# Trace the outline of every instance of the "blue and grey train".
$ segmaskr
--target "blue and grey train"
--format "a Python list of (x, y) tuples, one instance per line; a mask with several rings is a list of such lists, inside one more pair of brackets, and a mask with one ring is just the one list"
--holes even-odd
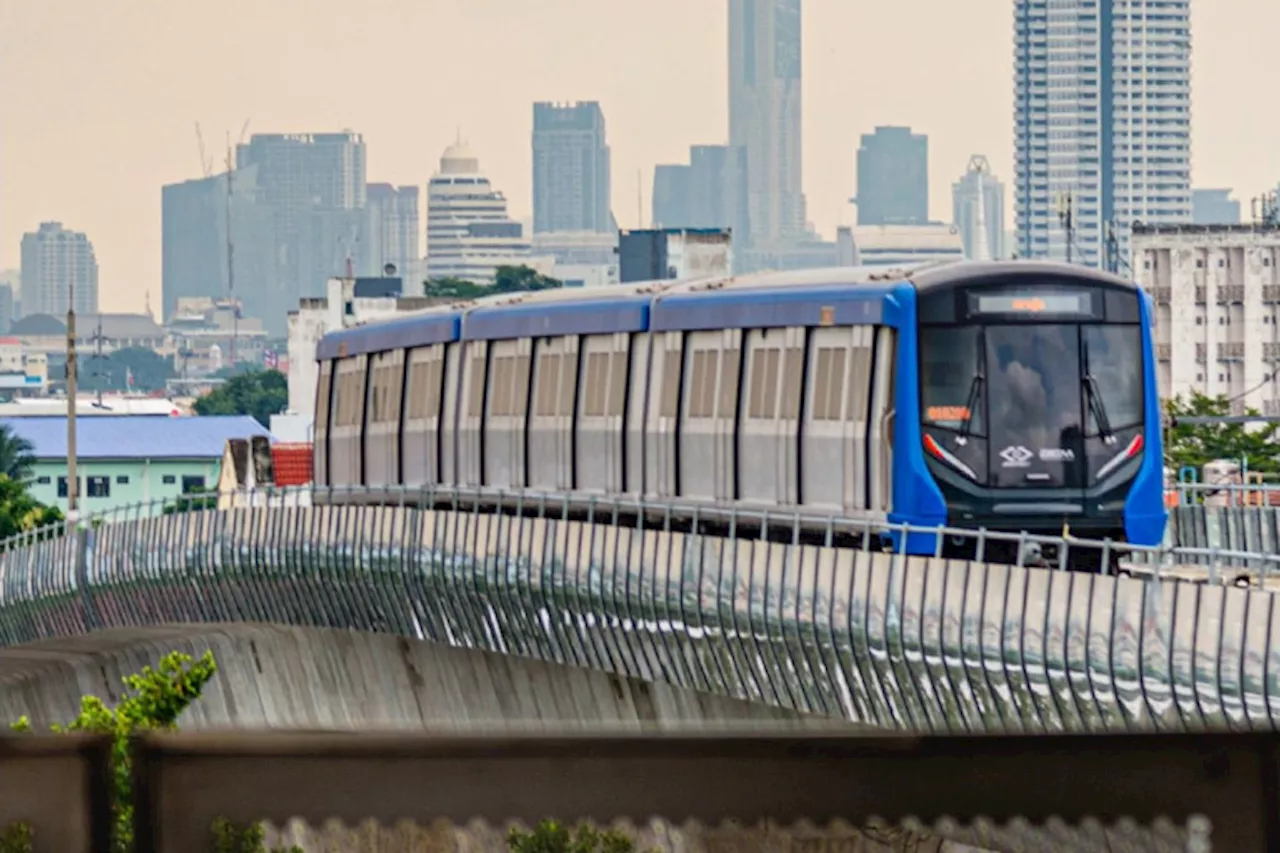
[[(579, 502), (605, 496), (698, 508), (702, 520), (743, 508), (859, 520), (882, 538), (907, 525), (1061, 534), (1149, 545), (1161, 541), (1167, 514), (1163, 504), (1161, 435), (1148, 297), (1130, 281), (1086, 268), (1045, 262), (949, 262), (908, 270), (841, 268), (498, 295), (335, 331), (319, 341), (314, 477), (318, 500), (366, 500), (436, 484), (457, 484), (488, 494), (536, 491)], [(914, 533), (895, 543), (910, 553), (935, 553), (939, 537)]]

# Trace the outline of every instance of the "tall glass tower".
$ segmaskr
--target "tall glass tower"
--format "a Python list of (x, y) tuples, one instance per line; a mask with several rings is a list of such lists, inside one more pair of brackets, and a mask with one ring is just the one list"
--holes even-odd
[[(1106, 235), (1114, 232), (1120, 271), (1125, 270), (1131, 224), (1190, 222), (1190, 0), (1015, 0), (1015, 210), (1019, 257), (1070, 259), (1093, 266), (1111, 266)], [(1073, 238), (1069, 249), (1066, 216), (1069, 209)]]
[(730, 146), (743, 148), (746, 158), (750, 243), (760, 246), (794, 239), (804, 231), (805, 213), (802, 191), (801, 82), (801, 0), (729, 0), (729, 114)]

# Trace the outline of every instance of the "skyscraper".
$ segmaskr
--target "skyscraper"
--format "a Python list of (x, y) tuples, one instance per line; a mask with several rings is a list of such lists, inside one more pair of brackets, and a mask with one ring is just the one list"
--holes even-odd
[(1069, 192), (1074, 230), (1073, 259), (1098, 267), (1106, 261), (1104, 225), (1114, 228), (1121, 256), (1125, 256), (1132, 223), (1183, 223), (1190, 220), (1190, 0), (1015, 0), (1015, 211), (1019, 257), (1061, 259), (1067, 256), (1067, 234), (1058, 212)]
[[(287, 312), (296, 308), (300, 297), (322, 295), (329, 277), (344, 274), (348, 258), (356, 275), (376, 273), (373, 248), (368, 245), (366, 205), (367, 197), (365, 144), (360, 133), (344, 132), (312, 134), (257, 134), (237, 148), (237, 182), (241, 169), (256, 166), (256, 201), (272, 211), (276, 255), (274, 281), (257, 285), (265, 289), (262, 319), (274, 333), (284, 332)], [(237, 278), (235, 290), (239, 298), (250, 284)]]
[(534, 104), (532, 144), (533, 162), (533, 228), (535, 232), (579, 231), (596, 232), (611, 232), (617, 229), (611, 210), (611, 156), (606, 140), (605, 118), (598, 102), (563, 104), (539, 102)]
[(92, 244), (84, 233), (67, 230), (58, 222), (40, 223), (37, 231), (24, 234), (21, 244), (21, 298), (24, 316), (48, 314), (60, 317), (67, 312), (74, 295), (74, 310), (80, 314), (93, 314), (98, 312), (98, 266)]
[(499, 265), (518, 265), (528, 261), (530, 246), (521, 224), (510, 219), (505, 195), (493, 188), (488, 178), (481, 172), (477, 157), (461, 142), (446, 149), (441, 158), (439, 171), (430, 180), (427, 190), (427, 274), (429, 279), (458, 278), (481, 284), (490, 284)]
[(1241, 220), (1241, 207), (1239, 201), (1231, 198), (1232, 189), (1192, 189), (1192, 224), (1239, 224)]
[(394, 264), (406, 284), (406, 293), (416, 293), (415, 287), (421, 282), (420, 221), (419, 211), (420, 189), (417, 185), (396, 187), (386, 183), (372, 183), (367, 185), (368, 234), (372, 265), (380, 273), (387, 264)]
[(750, 235), (735, 235), (735, 241), (761, 245), (794, 240), (802, 235), (805, 223), (805, 206), (802, 192), (801, 85), (801, 0), (729, 0), (729, 113), (730, 145), (745, 150)]
[(691, 170), (689, 165), (679, 164), (658, 164), (654, 169), (651, 208), (652, 224), (654, 228), (669, 228), (690, 227), (690, 220), (692, 215), (690, 210)]
[[(959, 229), (967, 259), (998, 259), (1006, 257), (1004, 242), (1005, 226), (1004, 184), (992, 175), (986, 156), (976, 155), (971, 158), (965, 174), (953, 184), (953, 224)], [(980, 244), (980, 238), (986, 242)]]
[(871, 134), (863, 134), (857, 156), (857, 221), (859, 225), (922, 225), (928, 223), (928, 136), (913, 133), (909, 127), (880, 126)]
[[(227, 234), (228, 177), (227, 173), (162, 186), (162, 322), (174, 317), (179, 299), (201, 297), (221, 300), (229, 295)], [(272, 301), (271, 290), (276, 284), (276, 247), (272, 208), (257, 202), (257, 166), (236, 169), (232, 180), (231, 217), (235, 291), (247, 316), (267, 319), (267, 313), (280, 307)]]

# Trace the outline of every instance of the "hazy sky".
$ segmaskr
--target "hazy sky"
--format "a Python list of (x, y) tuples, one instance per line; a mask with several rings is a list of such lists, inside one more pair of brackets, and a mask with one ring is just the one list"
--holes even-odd
[[(718, 143), (726, 137), (726, 0), (0, 0), (0, 268), (17, 267), (20, 234), (51, 218), (87, 233), (97, 249), (104, 310), (139, 310), (148, 291), (154, 307), (160, 299), (160, 186), (201, 174), (194, 123), (200, 122), (209, 154), (222, 161), (226, 139), (249, 121), (249, 133), (358, 130), (368, 145), (370, 181), (423, 184), (460, 129), (519, 218), (529, 214), (531, 102), (537, 99), (602, 101), (613, 155), (613, 204), (620, 226), (648, 224), (652, 165), (683, 160), (690, 143)], [(879, 124), (907, 124), (930, 135), (931, 216), (950, 219), (950, 186), (973, 153), (985, 153), (1006, 184), (1012, 180), (1012, 1), (997, 0), (804, 0), (804, 171), (810, 218), (827, 236), (850, 217), (857, 136)], [(1272, 94), (1280, 4), (1274, 0), (1195, 0), (1193, 18), (1193, 182), (1198, 186), (1231, 186), (1243, 201), (1280, 181), (1280, 119)], [(637, 221), (637, 181), (644, 221)]]

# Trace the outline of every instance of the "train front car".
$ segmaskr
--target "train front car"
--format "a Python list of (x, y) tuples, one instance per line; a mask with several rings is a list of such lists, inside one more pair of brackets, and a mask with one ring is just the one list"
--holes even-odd
[[(1167, 515), (1163, 502), (1160, 415), (1155, 383), (1150, 301), (1135, 285), (1120, 278), (1081, 267), (1041, 262), (961, 264), (921, 272), (912, 279), (917, 291), (920, 441), (927, 469), (940, 492), (949, 526), (1094, 538), (1150, 545), (1161, 541)], [(1101, 557), (1097, 550), (1071, 548), (1068, 557), (1073, 568), (1096, 568)], [(947, 550), (969, 552), (973, 543), (952, 539)]]

